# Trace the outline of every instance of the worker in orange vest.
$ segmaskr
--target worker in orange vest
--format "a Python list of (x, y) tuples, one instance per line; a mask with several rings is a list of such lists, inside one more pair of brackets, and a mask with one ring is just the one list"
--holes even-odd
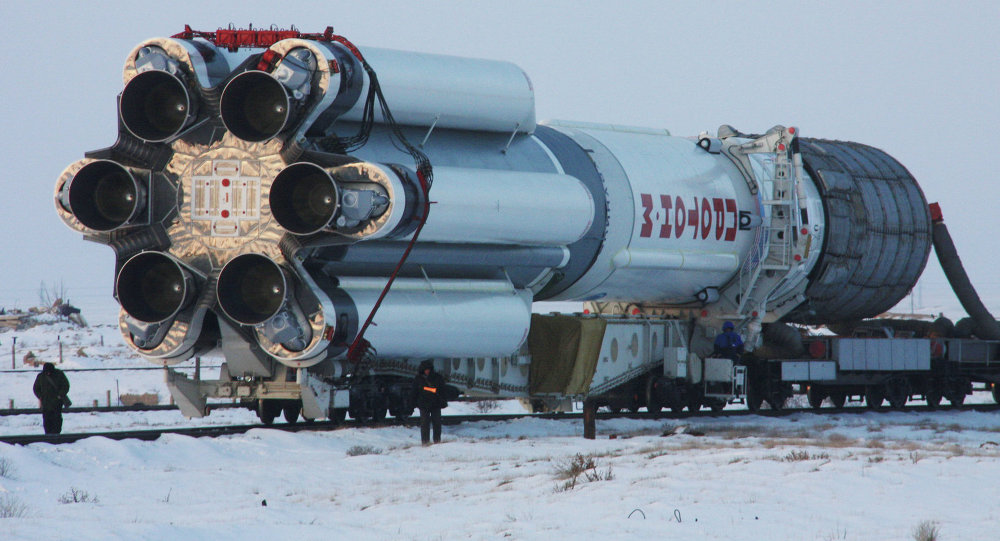
[(444, 401), (445, 385), (444, 378), (434, 370), (433, 361), (425, 360), (419, 365), (418, 372), (413, 382), (412, 397), (420, 411), (421, 440), (423, 445), (430, 445), (431, 428), (433, 424), (433, 443), (441, 443), (441, 411)]

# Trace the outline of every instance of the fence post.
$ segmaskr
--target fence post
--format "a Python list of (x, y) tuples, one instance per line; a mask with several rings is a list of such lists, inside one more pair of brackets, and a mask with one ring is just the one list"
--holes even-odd
[(11, 356), (12, 370), (16, 368), (15, 365), (15, 349), (17, 337), (13, 337), (12, 340), (11, 352)]
[(583, 404), (583, 413), (584, 435), (585, 439), (596, 439), (596, 403), (592, 400), (585, 400)]
[(106, 390), (106, 395), (107, 407), (111, 407), (111, 394), (110, 390)]

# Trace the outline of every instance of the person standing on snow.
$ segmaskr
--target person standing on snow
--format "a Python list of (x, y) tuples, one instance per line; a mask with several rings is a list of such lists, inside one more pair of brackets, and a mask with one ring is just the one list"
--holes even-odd
[(53, 363), (44, 363), (42, 370), (36, 378), (33, 388), (35, 396), (39, 399), (43, 417), (43, 425), (45, 434), (61, 434), (62, 422), (62, 409), (69, 406), (69, 400), (67, 396), (70, 386), (68, 379), (62, 371), (55, 368)]
[(433, 443), (441, 443), (441, 412), (443, 399), (442, 394), (445, 390), (444, 378), (434, 370), (433, 361), (425, 360), (420, 365), (412, 386), (412, 397), (420, 411), (421, 444), (430, 445), (431, 426), (433, 425)]

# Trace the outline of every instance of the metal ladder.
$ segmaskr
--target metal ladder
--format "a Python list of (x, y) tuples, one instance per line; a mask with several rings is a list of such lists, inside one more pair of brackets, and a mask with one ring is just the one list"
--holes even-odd
[(766, 226), (758, 230), (758, 234), (751, 254), (741, 267), (739, 277), (741, 295), (739, 300), (737, 312), (742, 318), (753, 317), (762, 317), (768, 298), (780, 280), (761, 282), (761, 274), (765, 271), (776, 271), (782, 275), (792, 268), (795, 232), (799, 218), (798, 213), (797, 183), (801, 181), (798, 169), (793, 162), (789, 149), (795, 128), (770, 132), (764, 136), (740, 146), (740, 151), (743, 155), (754, 153), (774, 153), (774, 171), (772, 177), (758, 180), (771, 185), (770, 198), (761, 200), (764, 210), (763, 215), (769, 217)]

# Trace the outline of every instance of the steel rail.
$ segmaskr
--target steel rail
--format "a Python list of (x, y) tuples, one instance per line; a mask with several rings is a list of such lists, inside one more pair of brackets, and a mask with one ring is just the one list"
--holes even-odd
[[(339, 423), (331, 421), (302, 422), (265, 425), (261, 424), (191, 427), (50, 435), (41, 434), (0, 436), (0, 443), (19, 445), (38, 443), (60, 444), (71, 443), (92, 437), (101, 437), (116, 440), (136, 439), (146, 441), (154, 441), (164, 434), (175, 434), (196, 437), (216, 437), (246, 433), (254, 429), (270, 429), (290, 432), (311, 431), (327, 431), (356, 427), (413, 426), (419, 421), (415, 416), (402, 419), (390, 419), (376, 422), (346, 421)], [(599, 412), (596, 419), (605, 420), (621, 418), (659, 420), (683, 420), (695, 418), (720, 418), (753, 416), (775, 418), (810, 412), (819, 415), (912, 412), (953, 412), (966, 411), (995, 412), (1000, 411), (1000, 404), (975, 404), (940, 408), (930, 408), (926, 406), (913, 406), (902, 409), (854, 407), (836, 408), (791, 408), (753, 412), (746, 410), (684, 412), (680, 413), (667, 412), (655, 413), (644, 412), (624, 413)], [(583, 413), (557, 413), (493, 414), (442, 416), (442, 424), (455, 425), (470, 422), (498, 422), (526, 418), (573, 420), (582, 419)]]
[[(139, 404), (131, 406), (103, 406), (71, 407), (63, 411), (64, 414), (83, 413), (112, 413), (146, 411), (170, 411), (179, 409), (176, 405), (168, 404), (151, 405)], [(41, 408), (17, 408), (13, 409), (0, 409), (0, 417), (8, 416), (27, 415), (34, 415), (41, 414)], [(217, 409), (244, 408), (247, 406), (237, 403), (209, 403), (207, 407), (209, 411)]]

